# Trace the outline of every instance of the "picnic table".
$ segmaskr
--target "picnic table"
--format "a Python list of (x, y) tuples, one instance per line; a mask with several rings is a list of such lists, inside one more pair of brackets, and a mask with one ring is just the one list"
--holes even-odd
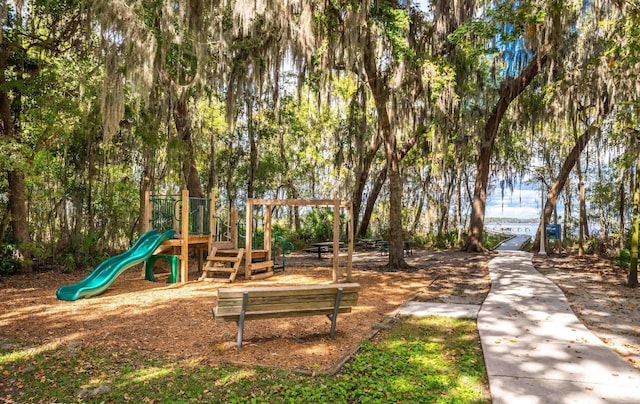
[[(314, 247), (305, 249), (305, 251), (312, 252), (317, 252), (318, 258), (319, 259), (323, 258), (322, 257), (322, 253), (328, 252), (332, 252), (332, 248), (334, 244), (333, 242), (320, 242), (316, 243), (313, 243), (312, 246)], [(339, 247), (343, 247), (344, 243), (339, 241), (338, 245)]]
[[(382, 254), (388, 253), (389, 251), (389, 244), (387, 240), (381, 240), (376, 243), (376, 249)], [(405, 240), (403, 243), (403, 249), (404, 253), (406, 256), (413, 255), (413, 244), (411, 241)]]
[(377, 245), (378, 242), (383, 240), (382, 239), (376, 238), (370, 238), (366, 239), (358, 239), (358, 241), (357, 245), (364, 248), (369, 250), (376, 249)]

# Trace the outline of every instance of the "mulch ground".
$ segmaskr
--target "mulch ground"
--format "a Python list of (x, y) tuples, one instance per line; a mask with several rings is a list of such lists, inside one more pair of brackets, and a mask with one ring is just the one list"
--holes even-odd
[[(32, 345), (48, 344), (97, 348), (115, 354), (134, 350), (147, 355), (214, 364), (227, 363), (271, 366), (313, 372), (330, 371), (385, 322), (390, 314), (404, 302), (414, 297), (426, 301), (481, 303), (489, 289), (487, 263), (492, 256), (451, 251), (417, 251), (406, 260), (413, 267), (407, 272), (381, 272), (389, 257), (373, 252), (354, 254), (353, 281), (362, 285), (359, 300), (351, 314), (339, 315), (336, 338), (329, 339), (330, 322), (322, 316), (250, 321), (246, 323), (243, 349), (236, 348), (236, 323), (215, 323), (212, 313), (218, 288), (230, 285), (218, 282), (191, 282), (184, 284), (153, 283), (141, 279), (140, 270), (132, 269), (123, 273), (103, 295), (71, 302), (57, 300), (55, 293), (58, 287), (79, 281), (89, 273), (64, 274), (49, 272), (29, 276), (21, 275), (0, 279), (0, 299), (4, 309), (0, 317), (0, 343), (20, 342)], [(311, 254), (298, 253), (287, 259), (287, 270), (263, 281), (246, 281), (241, 277), (233, 286), (296, 285), (331, 283), (331, 269), (328, 259), (319, 260)], [(189, 279), (198, 279), (194, 267)]]
[[(353, 281), (361, 284), (360, 298), (352, 313), (339, 316), (336, 339), (329, 339), (329, 321), (321, 316), (271, 320), (254, 320), (246, 323), (244, 345), (240, 351), (236, 346), (236, 325), (232, 323), (215, 323), (211, 310), (216, 304), (217, 289), (230, 284), (213, 282), (192, 282), (181, 284), (152, 283), (141, 279), (139, 270), (132, 269), (121, 275), (105, 293), (96, 297), (70, 302), (56, 300), (55, 292), (59, 286), (77, 282), (89, 273), (62, 274), (54, 272), (0, 278), (0, 301), (4, 310), (0, 315), (0, 346), (11, 347), (17, 343), (30, 346), (45, 344), (102, 349), (115, 355), (129, 351), (138, 351), (150, 357), (160, 357), (206, 364), (228, 363), (280, 367), (313, 373), (331, 371), (387, 320), (389, 315), (408, 299), (437, 302), (481, 304), (490, 288), (487, 265), (493, 254), (471, 254), (453, 250), (417, 251), (406, 260), (413, 267), (405, 272), (384, 272), (380, 270), (389, 258), (374, 252), (354, 254)], [(534, 266), (561, 287), (578, 317), (606, 343), (636, 367), (640, 367), (640, 290), (625, 287), (626, 270), (613, 266), (610, 261), (591, 256), (582, 258), (571, 255), (557, 255), (544, 258), (534, 257)], [(328, 259), (319, 260), (311, 254), (297, 253), (288, 259), (286, 271), (261, 281), (246, 281), (240, 278), (233, 286), (296, 285), (331, 283), (331, 269)], [(198, 279), (194, 269), (189, 279)]]

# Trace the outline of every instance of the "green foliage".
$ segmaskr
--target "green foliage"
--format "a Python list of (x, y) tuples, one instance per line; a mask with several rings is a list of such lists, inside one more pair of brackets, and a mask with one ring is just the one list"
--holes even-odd
[(401, 57), (410, 60), (414, 60), (416, 56), (415, 50), (411, 48), (407, 41), (407, 35), (410, 25), (410, 18), (407, 9), (394, 7), (394, 3), (387, 1), (375, 2), (372, 9), (372, 18), (382, 26), (382, 33), (391, 45), (392, 53), (394, 57)]
[(584, 252), (588, 254), (594, 254), (598, 249), (599, 244), (599, 240), (598, 236), (592, 236), (587, 239), (585, 244), (584, 247)]
[(0, 253), (0, 276), (14, 275), (20, 271), (22, 267), (20, 261), (15, 258), (16, 253), (15, 246), (8, 244), (3, 244)]
[(333, 209), (327, 208), (313, 208), (309, 213), (304, 216), (302, 222), (303, 226), (301, 230), (302, 237), (308, 241), (323, 241), (332, 240), (333, 236)]
[(488, 249), (493, 249), (499, 244), (503, 241), (509, 238), (507, 235), (499, 233), (492, 233), (484, 232), (483, 242), (483, 246)]
[(429, 249), (446, 249), (450, 248), (459, 247), (458, 242), (458, 231), (450, 231), (442, 234), (438, 234), (437, 232), (433, 232), (423, 235), (417, 235), (412, 237), (412, 241), (416, 244), (417, 247)]
[(616, 256), (614, 261), (616, 265), (625, 268), (629, 268), (631, 259), (631, 253), (629, 249), (622, 249), (624, 250), (620, 250)]
[(99, 235), (90, 231), (87, 235), (76, 235), (72, 236), (68, 244), (64, 248), (61, 253), (64, 272), (72, 272), (78, 269), (84, 269), (93, 267), (108, 258), (105, 253), (98, 253), (98, 247)]
[(150, 402), (158, 399), (165, 402), (286, 403), (322, 403), (410, 402), (418, 403), (486, 403), (486, 377), (478, 335), (473, 321), (434, 317), (423, 319), (405, 319), (394, 325), (380, 342), (366, 344), (342, 372), (334, 376), (326, 375), (306, 376), (287, 371), (262, 368), (211, 366), (149, 358), (138, 352), (121, 352), (116, 349), (100, 350), (89, 348), (76, 353), (64, 347), (53, 349), (49, 346), (29, 349), (16, 348), (12, 351), (0, 347), (0, 368), (4, 373), (7, 384), (4, 398), (19, 402), (47, 402), (68, 401), (70, 397), (80, 397), (80, 401), (105, 402)]

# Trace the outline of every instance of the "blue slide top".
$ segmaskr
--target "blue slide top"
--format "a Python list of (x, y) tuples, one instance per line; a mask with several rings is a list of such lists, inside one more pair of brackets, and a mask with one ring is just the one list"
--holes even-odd
[(61, 286), (56, 293), (58, 299), (68, 301), (72, 301), (82, 298), (90, 297), (98, 295), (104, 292), (113, 282), (117, 277), (127, 269), (143, 262), (148, 258), (153, 255), (154, 251), (165, 241), (173, 238), (176, 230), (170, 230), (160, 233), (154, 229), (143, 234), (134, 244), (131, 248), (125, 252), (116, 256), (111, 257), (97, 266), (93, 272), (84, 279), (76, 284)]

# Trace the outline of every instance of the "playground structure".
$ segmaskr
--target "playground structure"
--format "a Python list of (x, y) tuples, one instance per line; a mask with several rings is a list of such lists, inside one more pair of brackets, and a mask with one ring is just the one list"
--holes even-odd
[(146, 261), (153, 256), (155, 250), (164, 242), (172, 238), (174, 234), (175, 230), (170, 230), (160, 233), (155, 229), (146, 232), (135, 242), (133, 246), (123, 253), (109, 258), (96, 267), (89, 276), (77, 283), (70, 285), (61, 286), (56, 293), (57, 298), (61, 300), (72, 301), (82, 298), (90, 297), (103, 293), (113, 282), (119, 275), (129, 268)]
[[(71, 300), (98, 295), (106, 290), (121, 273), (131, 267), (144, 262), (143, 277), (148, 280), (156, 281), (153, 270), (154, 263), (161, 258), (171, 265), (171, 272), (168, 279), (169, 283), (188, 282), (189, 249), (195, 250), (198, 257), (198, 267), (202, 275), (199, 280), (204, 280), (216, 273), (228, 273), (228, 281), (233, 283), (243, 261), (245, 280), (261, 279), (274, 275), (274, 269), (284, 267), (286, 254), (293, 251), (293, 245), (277, 235), (272, 235), (271, 213), (274, 206), (321, 206), (334, 208), (333, 261), (332, 279), (335, 284), (340, 280), (339, 251), (340, 209), (347, 208), (349, 215), (346, 281), (350, 283), (353, 248), (353, 224), (351, 203), (338, 200), (277, 200), (247, 199), (245, 229), (244, 248), (239, 248), (238, 211), (232, 207), (226, 222), (215, 215), (215, 199), (212, 193), (209, 198), (192, 198), (185, 189), (180, 195), (153, 195), (149, 192), (145, 193), (143, 217), (144, 233), (128, 251), (110, 258), (98, 265), (90, 275), (76, 284), (61, 286), (56, 294), (60, 300)], [(253, 249), (259, 243), (254, 232), (254, 206), (265, 206), (262, 244), (261, 249)], [(281, 265), (275, 265), (274, 244), (280, 242)], [(203, 267), (203, 254), (207, 251), (206, 263)]]
[[(252, 250), (247, 259), (246, 248), (239, 248), (246, 236), (238, 232), (238, 210), (233, 206), (225, 219), (218, 216), (215, 208), (216, 202), (213, 193), (207, 198), (190, 197), (186, 189), (179, 195), (154, 195), (149, 192), (145, 194), (143, 222), (147, 231), (152, 228), (162, 230), (171, 229), (175, 230), (175, 237), (163, 243), (155, 253), (154, 257), (146, 262), (145, 277), (153, 281), (153, 263), (158, 259), (164, 258), (172, 264), (172, 271), (179, 272), (178, 278), (180, 282), (188, 282), (189, 249), (195, 250), (198, 258), (198, 267), (202, 274), (199, 280), (207, 280), (209, 275), (217, 273), (225, 273), (229, 275), (228, 281), (233, 283), (242, 261), (248, 259), (252, 273), (246, 279), (257, 279), (273, 275), (275, 269), (284, 267), (286, 254), (293, 251), (293, 245), (278, 235), (263, 236), (261, 249)], [(252, 232), (249, 243), (256, 244), (253, 227), (249, 226)], [(279, 257), (274, 254), (274, 243), (279, 243)], [(203, 256), (205, 251), (207, 256), (204, 263)], [(280, 257), (279, 265), (275, 262)], [(180, 270), (174, 270), (178, 265)]]
[[(339, 262), (340, 242), (339, 238), (340, 232), (340, 213), (341, 209), (346, 209), (348, 214), (347, 241), (346, 282), (351, 282), (352, 276), (352, 260), (354, 244), (353, 224), (353, 207), (351, 202), (334, 199), (317, 199), (311, 200), (291, 199), (275, 200), (247, 198), (246, 215), (246, 234), (252, 234), (253, 216), (253, 206), (265, 206), (264, 231), (264, 239), (268, 241), (271, 237), (271, 212), (273, 207), (278, 206), (301, 206), (324, 207), (332, 207), (334, 215), (332, 249), (333, 254), (332, 261), (332, 282), (337, 283), (340, 279), (340, 260)], [(246, 241), (245, 249), (247, 256), (245, 260), (245, 279), (252, 279), (253, 266), (251, 264), (251, 260), (253, 252), (251, 238), (247, 236)], [(270, 258), (270, 251), (266, 252)]]
[[(145, 196), (144, 218), (145, 230), (156, 229), (160, 231), (171, 229), (176, 231), (175, 238), (164, 242), (154, 254), (164, 257), (179, 256), (179, 282), (188, 282), (189, 248), (197, 250), (199, 269), (203, 272), (199, 280), (204, 280), (214, 273), (229, 273), (229, 282), (234, 282), (243, 261), (245, 280), (262, 279), (274, 275), (274, 256), (271, 214), (273, 206), (310, 206), (334, 208), (333, 263), (332, 280), (336, 283), (339, 279), (339, 221), (340, 209), (347, 209), (349, 217), (346, 275), (348, 282), (351, 278), (351, 273), (353, 246), (352, 206), (350, 202), (335, 200), (307, 200), (289, 199), (285, 200), (247, 199), (245, 229), (245, 234), (253, 237), (242, 236), (238, 232), (238, 216), (236, 208), (232, 208), (226, 221), (216, 216), (215, 207), (215, 198), (212, 193), (209, 198), (190, 198), (187, 190), (183, 190), (180, 196), (153, 196), (149, 191)], [(254, 236), (254, 206), (265, 206), (262, 245), (258, 246)], [(283, 266), (286, 247), (283, 243), (281, 250)], [(207, 250), (207, 263), (203, 265), (203, 252)], [(240, 247), (240, 238), (244, 238), (244, 248)], [(276, 237), (282, 244), (284, 239)], [(225, 263), (231, 267), (223, 267)]]

